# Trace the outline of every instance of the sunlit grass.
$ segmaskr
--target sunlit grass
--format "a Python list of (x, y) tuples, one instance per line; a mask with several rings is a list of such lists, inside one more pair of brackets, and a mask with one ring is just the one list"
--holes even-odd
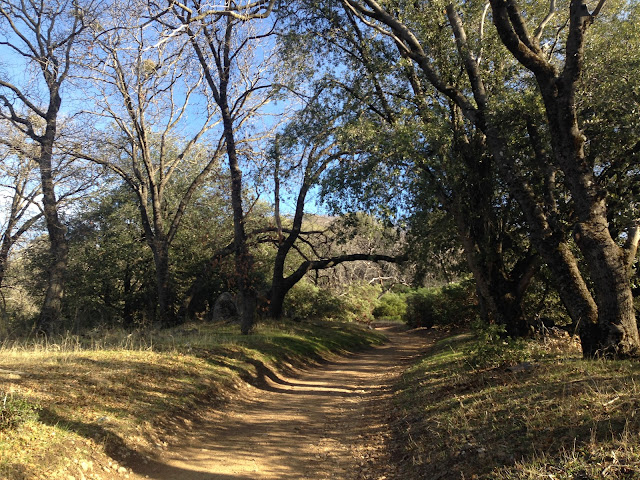
[(526, 351), (530, 364), (522, 370), (503, 367), (481, 370), (473, 368), (467, 360), (473, 338), (458, 336), (437, 345), (428, 356), (406, 373), (397, 400), (398, 416), (405, 419), (396, 426), (397, 443), (404, 445), (404, 455), (408, 456), (405, 478), (478, 479), (551, 479), (582, 480), (606, 478), (640, 478), (640, 364), (630, 361), (584, 361), (574, 348), (562, 351), (542, 348), (540, 344), (529, 344)]

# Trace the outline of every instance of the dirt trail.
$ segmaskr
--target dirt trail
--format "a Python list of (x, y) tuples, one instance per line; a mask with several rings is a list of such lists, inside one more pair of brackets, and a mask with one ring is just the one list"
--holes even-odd
[(203, 420), (169, 446), (161, 459), (146, 466), (140, 478), (164, 480), (256, 480), (393, 479), (393, 466), (384, 461), (385, 421), (391, 386), (411, 360), (426, 348), (431, 341), (429, 336), (388, 331), (390, 341), (385, 345), (366, 352), (337, 360), (321, 367), (303, 372), (295, 378), (276, 377), (261, 388), (248, 388), (243, 391), (242, 398), (222, 412), (208, 412)]

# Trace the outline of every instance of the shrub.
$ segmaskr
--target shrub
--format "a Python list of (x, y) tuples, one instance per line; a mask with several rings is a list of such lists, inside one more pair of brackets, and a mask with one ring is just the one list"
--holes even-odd
[(284, 302), (284, 310), (289, 317), (293, 318), (297, 317), (306, 319), (311, 318), (330, 318), (341, 319), (345, 311), (345, 304), (343, 300), (327, 290), (321, 289), (305, 281), (301, 281), (292, 288), (288, 293)]
[(381, 287), (377, 285), (357, 284), (349, 287), (347, 293), (340, 297), (344, 303), (345, 307), (343, 314), (342, 320), (369, 323), (374, 319), (373, 311), (378, 303), (378, 298), (381, 292)]
[(373, 316), (377, 319), (385, 318), (387, 319), (400, 320), (405, 314), (407, 310), (407, 306), (406, 295), (395, 293), (385, 293), (379, 300), (378, 305), (373, 310)]
[(467, 281), (459, 283), (450, 284), (443, 287), (423, 288), (409, 294), (406, 301), (406, 311), (403, 318), (411, 328), (424, 327), (430, 328), (435, 325), (454, 326), (468, 324), (476, 318), (476, 311), (475, 298), (472, 282)]
[(506, 335), (506, 329), (504, 325), (493, 324), (489, 325), (477, 320), (473, 325), (473, 329), (476, 339), (466, 350), (468, 357), (468, 363), (475, 368), (494, 368), (518, 364), (529, 358), (529, 353), (526, 348), (527, 344), (525, 340), (520, 338), (514, 340)]
[(363, 285), (352, 285), (345, 294), (339, 296), (329, 290), (316, 287), (308, 282), (302, 281), (295, 285), (288, 293), (284, 303), (284, 309), (288, 317), (311, 318), (318, 318), (347, 321), (369, 322), (373, 320), (373, 310), (377, 303), (377, 299), (381, 291), (379, 286)]

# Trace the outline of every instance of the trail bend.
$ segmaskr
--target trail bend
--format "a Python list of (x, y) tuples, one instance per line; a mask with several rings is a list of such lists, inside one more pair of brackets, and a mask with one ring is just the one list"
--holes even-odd
[(362, 353), (339, 358), (319, 367), (303, 371), (294, 377), (269, 375), (264, 386), (244, 388), (237, 400), (220, 411), (203, 412), (201, 419), (188, 430), (177, 435), (159, 458), (136, 471), (135, 477), (168, 480), (389, 480), (394, 478), (394, 465), (387, 457), (385, 445), (389, 437), (387, 425), (393, 385), (407, 366), (432, 343), (432, 334), (396, 331), (387, 328), (384, 333), (390, 338), (387, 343)]

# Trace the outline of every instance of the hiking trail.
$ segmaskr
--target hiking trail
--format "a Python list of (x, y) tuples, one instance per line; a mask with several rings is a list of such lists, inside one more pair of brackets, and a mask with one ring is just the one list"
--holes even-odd
[(432, 343), (434, 334), (414, 331), (402, 332), (387, 327), (381, 330), (390, 338), (387, 343), (361, 353), (340, 357), (320, 366), (301, 371), (296, 376), (269, 375), (261, 387), (244, 387), (232, 402), (222, 409), (203, 412), (201, 419), (173, 438), (158, 458), (134, 470), (132, 478), (166, 480), (388, 480), (394, 479), (394, 464), (388, 457), (387, 443), (390, 436), (388, 426), (392, 387), (406, 368)]

